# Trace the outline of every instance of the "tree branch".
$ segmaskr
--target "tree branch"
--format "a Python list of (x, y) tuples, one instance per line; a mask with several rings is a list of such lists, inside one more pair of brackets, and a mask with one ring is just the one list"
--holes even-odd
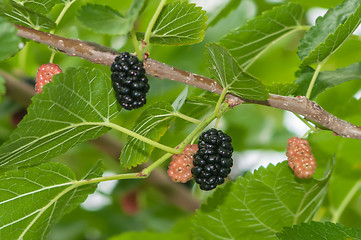
[[(319, 124), (326, 128), (331, 130), (342, 137), (349, 138), (361, 139), (361, 127), (355, 125), (338, 118), (324, 110), (321, 106), (303, 96), (295, 97), (283, 96), (271, 94), (268, 100), (261, 101), (246, 99), (227, 94), (227, 100), (232, 107), (236, 106), (242, 103), (249, 103), (263, 105), (285, 110), (293, 112), (303, 116), (307, 119)], [(18, 36), (51, 46), (70, 56), (77, 56), (92, 62), (110, 66), (119, 53), (113, 49), (94, 43), (65, 38), (18, 25), (15, 26), (18, 28)], [(179, 82), (219, 94), (222, 92), (222, 88), (217, 82), (212, 79), (182, 70), (173, 67), (149, 58), (144, 60), (144, 64), (147, 74), (162, 79), (167, 79)]]

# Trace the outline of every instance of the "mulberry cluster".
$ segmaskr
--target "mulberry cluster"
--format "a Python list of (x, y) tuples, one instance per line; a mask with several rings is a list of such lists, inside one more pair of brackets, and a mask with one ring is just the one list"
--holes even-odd
[(147, 77), (145, 75), (145, 70), (142, 63), (137, 57), (132, 55), (127, 52), (124, 52), (117, 56), (112, 64), (111, 69), (112, 73), (111, 78), (113, 83), (113, 87), (116, 93), (117, 100), (121, 105), (124, 109), (129, 110), (135, 109), (143, 106), (146, 102), (146, 94), (149, 90), (149, 86)]
[(317, 168), (317, 164), (313, 155), (311, 147), (306, 139), (301, 139), (297, 137), (293, 137), (288, 140), (287, 151), (286, 155), (288, 158), (288, 164), (294, 172), (295, 176), (299, 178), (311, 178), (314, 173), (316, 168)]
[(194, 180), (200, 185), (200, 189), (205, 190), (211, 190), (217, 187), (216, 186), (224, 183), (225, 179), (231, 171), (231, 167), (233, 166), (233, 161), (232, 157), (233, 149), (231, 142), (231, 138), (227, 135), (221, 131), (213, 128), (202, 133), (199, 138), (198, 146), (199, 150), (195, 153), (192, 172)]
[(177, 154), (172, 156), (172, 159), (169, 165), (168, 170), (168, 174), (174, 183), (175, 182), (180, 182), (185, 183), (192, 179), (192, 175), (191, 170), (193, 167), (193, 156), (198, 149), (198, 146), (195, 144), (191, 145), (187, 145), (184, 150), (182, 154)]
[(44, 64), (39, 67), (38, 70), (35, 82), (36, 82), (35, 87), (35, 89), (37, 93), (41, 93), (42, 91), (43, 86), (52, 81), (53, 76), (56, 74), (62, 73), (62, 72), (61, 68), (57, 65), (52, 63), (47, 63), (49, 64)]

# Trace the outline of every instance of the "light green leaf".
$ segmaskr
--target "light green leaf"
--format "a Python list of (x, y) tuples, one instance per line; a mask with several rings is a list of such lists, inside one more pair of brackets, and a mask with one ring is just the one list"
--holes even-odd
[(346, 0), (346, 1), (332, 9), (329, 10), (323, 17), (319, 17), (316, 21), (316, 25), (311, 28), (300, 42), (298, 54), (301, 60), (303, 65), (308, 65), (321, 62), (335, 52), (353, 32), (354, 32), (361, 22), (361, 0)]
[(181, 107), (182, 107), (184, 103), (187, 98), (188, 92), (188, 86), (186, 86), (183, 90), (178, 96), (172, 104), (172, 106), (175, 112), (179, 111)]
[(5, 80), (4, 78), (0, 76), (0, 102), (1, 104), (4, 94), (5, 96), (6, 89), (5, 84)]
[(185, 240), (189, 239), (190, 240), (189, 238), (185, 238), (185, 235), (181, 233), (163, 233), (145, 232), (127, 232), (117, 236), (113, 237), (108, 240), (112, 240), (160, 240)]
[[(328, 89), (351, 80), (357, 80), (361, 78), (361, 61), (360, 63), (356, 63), (343, 68), (336, 69), (335, 71), (324, 71), (319, 74), (312, 91), (310, 99), (314, 99), (321, 93)], [(305, 95), (307, 91), (310, 82), (315, 71), (311, 68), (305, 68), (302, 73), (301, 72), (295, 82), (299, 85), (296, 95)]]
[(216, 15), (209, 21), (208, 26), (208, 27), (212, 26), (216, 24), (222, 19), (228, 16), (229, 13), (236, 9), (240, 4), (242, 0), (230, 0), (224, 5), (226, 6), (222, 7), (220, 11), (218, 11)]
[(17, 31), (14, 25), (8, 22), (5, 18), (0, 16), (0, 61), (7, 59), (18, 51), (18, 47), (20, 43), (20, 39), (17, 35)]
[(214, 43), (212, 43), (207, 45), (207, 58), (209, 61), (209, 69), (212, 76), (221, 86), (229, 92), (237, 96), (249, 99), (266, 100), (269, 96), (267, 90), (261, 81), (250, 75), (242, 70), (239, 66), (235, 60), (229, 53), (226, 49)]
[[(45, 239), (48, 232), (53, 225), (58, 220), (65, 214), (73, 210), (86, 199), (88, 194), (94, 192), (97, 184), (89, 184), (81, 186), (76, 180), (73, 172), (67, 166), (57, 163), (45, 163), (36, 167), (34, 167), (7, 172), (4, 176), (0, 177), (0, 213), (1, 217), (0, 234), (0, 239)], [(102, 176), (101, 164), (98, 161), (97, 165), (82, 179), (88, 179)]]
[(44, 86), (43, 93), (35, 95), (32, 99), (32, 103), (28, 109), (28, 113), (11, 135), (9, 140), (0, 147), (0, 171), (4, 171), (17, 167), (24, 167), (39, 164), (65, 152), (74, 146), (87, 140), (97, 138), (109, 130), (106, 126), (112, 117), (118, 113), (117, 105), (110, 78), (100, 71), (96, 69), (80, 68), (70, 68), (63, 74), (58, 74), (54, 76), (52, 82)]
[(206, 12), (199, 7), (194, 4), (190, 4), (186, 2), (179, 2), (170, 3), (165, 5), (158, 18), (152, 30), (150, 38), (150, 42), (155, 44), (170, 45), (185, 45), (197, 43), (202, 41), (205, 34), (206, 24), (207, 19)]
[[(160, 102), (155, 104), (144, 110), (138, 118), (135, 126), (132, 131), (137, 133), (154, 141), (158, 141), (164, 134), (168, 128), (170, 124), (175, 118), (173, 114), (173, 107), (169, 103), (165, 102)], [(120, 163), (123, 168), (128, 168), (134, 167), (142, 163), (147, 161), (153, 151), (154, 147), (146, 143), (135, 138), (129, 137), (128, 141), (122, 150), (120, 158)]]
[(285, 83), (287, 84), (279, 83), (274, 83), (271, 85), (267, 86), (268, 91), (273, 94), (281, 95), (286, 96), (292, 95), (298, 89), (298, 85), (295, 83)]
[(252, 174), (248, 173), (243, 177), (238, 177), (236, 181), (232, 184), (227, 184), (224, 188), (217, 189), (213, 196), (196, 213), (193, 230), (197, 239), (240, 239), (244, 240), (265, 239), (276, 239), (276, 233), (280, 231), (285, 226), (291, 226), (298, 223), (310, 221), (322, 202), (325, 195), (329, 176), (322, 180), (310, 179), (296, 179), (293, 173), (286, 161), (274, 166), (270, 165), (266, 168), (261, 167)]
[(303, 239), (312, 240), (339, 240), (343, 239), (345, 240), (350, 239), (348, 240), (355, 239), (361, 239), (361, 228), (352, 227), (347, 227), (342, 225), (329, 222), (322, 223), (320, 222), (313, 222), (309, 223), (304, 223), (297, 225), (295, 225), (291, 228), (286, 226), (282, 232), (283, 233), (277, 233), (278, 239), (283, 240), (305, 240)]
[(290, 3), (289, 4), (273, 8), (272, 10), (264, 12), (263, 14), (247, 22), (246, 24), (235, 30), (220, 40), (221, 45), (227, 48), (232, 55), (236, 60), (240, 66), (244, 68), (250, 65), (255, 61), (267, 50), (278, 41), (287, 36), (299, 30), (300, 21), (303, 15), (303, 9), (298, 3)]
[(132, 4), (129, 9), (126, 16), (128, 21), (128, 26), (130, 30), (131, 28), (144, 7), (145, 7), (145, 4), (146, 0), (133, 0)]
[(79, 11), (78, 19), (86, 26), (95, 32), (103, 34), (118, 35), (124, 35), (129, 33), (132, 27), (140, 12), (143, 7), (145, 0), (134, 0), (126, 16), (124, 16), (118, 11), (110, 7), (105, 5), (93, 4), (88, 4), (82, 7)]
[(1, 14), (8, 17), (9, 18), (11, 22), (35, 29), (52, 29), (56, 27), (56, 24), (52, 20), (45, 16), (41, 14), (31, 10), (21, 5), (14, 2), (13, 1), (11, 5), (12, 5), (11, 9), (7, 10), (6, 10), (2, 13)]
[(25, 8), (29, 8), (28, 9), (41, 14), (45, 14), (49, 12), (52, 8), (54, 5), (64, 2), (61, 0), (21, 0), (17, 2), (20, 2)]
[(106, 34), (123, 35), (129, 32), (127, 19), (123, 16), (117, 10), (113, 9), (108, 6), (95, 4), (88, 4), (84, 6), (79, 10), (78, 18), (80, 22), (95, 32), (103, 34), (104, 33)]

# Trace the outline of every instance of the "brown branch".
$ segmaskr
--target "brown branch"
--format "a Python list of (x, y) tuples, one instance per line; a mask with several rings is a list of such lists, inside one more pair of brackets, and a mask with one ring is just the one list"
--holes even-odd
[[(326, 111), (316, 103), (304, 97), (290, 97), (271, 94), (268, 100), (264, 101), (260, 101), (241, 98), (228, 94), (227, 99), (231, 106), (236, 106), (244, 102), (249, 103), (263, 105), (290, 111), (299, 114), (312, 121), (321, 125), (326, 128), (331, 130), (342, 137), (349, 138), (361, 139), (361, 127), (355, 125), (338, 118)], [(118, 52), (112, 49), (93, 43), (86, 42), (79, 40), (69, 39), (17, 25), (19, 36), (39, 42), (55, 48), (71, 56), (77, 56), (83, 58), (92, 62), (110, 66)], [(173, 67), (149, 58), (143, 62), (148, 75), (163, 79), (168, 79), (186, 84), (219, 94), (222, 92), (222, 88), (217, 82), (212, 79), (182, 70)]]

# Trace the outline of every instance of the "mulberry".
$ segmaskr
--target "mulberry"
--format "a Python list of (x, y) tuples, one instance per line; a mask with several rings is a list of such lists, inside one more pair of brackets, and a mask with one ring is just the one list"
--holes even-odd
[(194, 155), (194, 166), (192, 170), (193, 177), (196, 182), (200, 185), (200, 189), (205, 190), (211, 190), (224, 183), (225, 179), (229, 174), (233, 165), (233, 161), (232, 157), (233, 149), (231, 142), (231, 138), (220, 130), (212, 129), (202, 133), (199, 138), (198, 147), (198, 151)]
[(113, 84), (113, 88), (115, 91), (117, 100), (124, 109), (129, 110), (135, 109), (143, 106), (146, 102), (146, 94), (149, 90), (149, 86), (147, 77), (145, 75), (145, 70), (142, 63), (137, 57), (132, 55), (127, 52), (124, 52), (117, 56), (111, 66), (112, 73), (111, 77)]
[(314, 173), (317, 166), (311, 147), (306, 139), (301, 139), (297, 137), (293, 137), (288, 140), (287, 151), (286, 155), (288, 159), (288, 164), (293, 171), (296, 177), (301, 178), (311, 178)]
[(54, 75), (59, 73), (63, 73), (62, 72), (61, 68), (57, 65), (52, 63), (47, 63), (49, 64), (44, 64), (39, 67), (36, 78), (35, 83), (36, 81), (35, 88), (35, 89), (37, 93), (41, 93), (44, 85), (52, 81), (53, 74)]

